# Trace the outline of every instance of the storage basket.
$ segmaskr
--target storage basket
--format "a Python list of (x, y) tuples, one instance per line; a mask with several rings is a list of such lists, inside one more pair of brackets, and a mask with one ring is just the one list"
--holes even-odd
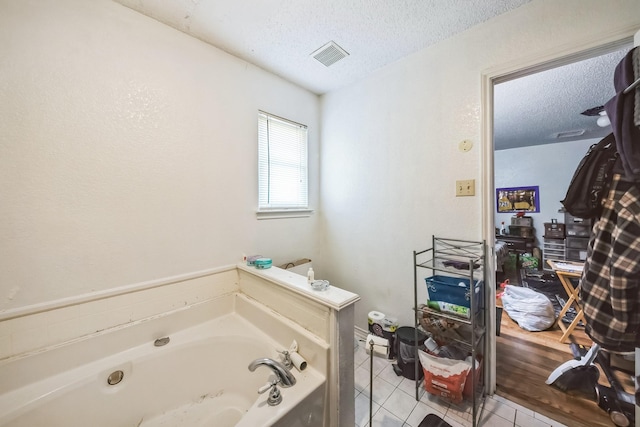
[(561, 223), (544, 223), (545, 229), (544, 238), (552, 238), (561, 239), (565, 238), (565, 224)]
[[(461, 278), (439, 275), (429, 277), (425, 278), (429, 300), (449, 303), (468, 308), (471, 308), (470, 280), (466, 278)], [(476, 302), (476, 308), (483, 308), (482, 287), (482, 280), (475, 280), (474, 285), (475, 293), (474, 298)]]
[(533, 227), (533, 218), (529, 216), (525, 216), (521, 217), (514, 216), (512, 217), (511, 218), (511, 224), (512, 226)]
[(566, 243), (566, 248), (577, 249), (581, 249), (586, 250), (588, 247), (589, 238), (577, 237), (567, 237), (565, 241)]
[(534, 229), (532, 227), (511, 225), (509, 228), (509, 231), (510, 235), (527, 238), (529, 238), (533, 237), (533, 233)]

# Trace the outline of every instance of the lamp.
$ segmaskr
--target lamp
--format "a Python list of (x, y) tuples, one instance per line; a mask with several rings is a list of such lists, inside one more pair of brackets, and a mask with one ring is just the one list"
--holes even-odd
[(599, 116), (597, 120), (597, 124), (599, 127), (603, 127), (603, 128), (611, 125), (610, 119), (609, 118), (605, 110), (599, 112)]

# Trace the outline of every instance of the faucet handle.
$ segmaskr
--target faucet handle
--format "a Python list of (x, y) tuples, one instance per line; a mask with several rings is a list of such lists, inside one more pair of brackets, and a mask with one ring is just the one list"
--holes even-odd
[(258, 389), (258, 394), (262, 394), (269, 390), (273, 387), (277, 386), (277, 380), (273, 380), (273, 381), (267, 383)]
[(282, 350), (284, 351), (278, 351), (282, 356), (283, 360), (283, 364), (286, 368), (290, 370), (293, 365), (293, 363), (291, 357), (290, 352), (286, 350)]
[(271, 382), (266, 384), (258, 389), (258, 394), (262, 394), (269, 390), (269, 397), (267, 401), (269, 406), (275, 406), (282, 402), (282, 395), (280, 391), (277, 386), (278, 382), (276, 379)]

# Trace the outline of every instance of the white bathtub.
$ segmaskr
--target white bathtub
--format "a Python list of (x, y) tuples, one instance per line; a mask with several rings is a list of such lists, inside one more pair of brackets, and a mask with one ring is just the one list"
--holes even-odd
[[(270, 369), (260, 365), (253, 373), (248, 370), (249, 363), (256, 358), (269, 357), (279, 361), (277, 351), (285, 347), (266, 333), (265, 329), (278, 328), (277, 336), (298, 336), (297, 341), (305, 343), (308, 351), (325, 351), (321, 342), (298, 327), (241, 294), (227, 297), (235, 307), (214, 319), (171, 334), (169, 343), (161, 347), (153, 346), (153, 340), (111, 355), (106, 347), (103, 357), (9, 390), (0, 390), (0, 426), (15, 427), (54, 426), (75, 427), (90, 427), (227, 426), (325, 426), (326, 366), (313, 367), (314, 362), (323, 365), (324, 356), (307, 353), (309, 367), (302, 372), (291, 370), (298, 381), (293, 387), (280, 389), (284, 400), (277, 407), (266, 404), (268, 392), (258, 395), (257, 390), (267, 383), (272, 374)], [(108, 385), (107, 378), (114, 371), (123, 371), (123, 380), (115, 385)], [(15, 369), (24, 369), (30, 365), (19, 359)], [(10, 361), (1, 367), (11, 369)], [(91, 344), (89, 340), (82, 345)]]

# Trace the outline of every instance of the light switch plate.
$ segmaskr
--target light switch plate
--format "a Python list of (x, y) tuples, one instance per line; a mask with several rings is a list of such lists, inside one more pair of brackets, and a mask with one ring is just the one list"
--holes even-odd
[(475, 179), (469, 180), (456, 180), (456, 197), (467, 196), (475, 196)]

